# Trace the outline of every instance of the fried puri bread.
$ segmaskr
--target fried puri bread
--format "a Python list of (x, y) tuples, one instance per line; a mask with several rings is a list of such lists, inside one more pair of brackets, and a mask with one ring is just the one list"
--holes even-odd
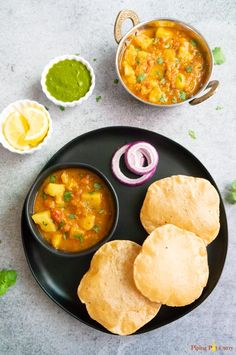
[(143, 295), (152, 301), (161, 303), (170, 306), (184, 306), (190, 304), (200, 296), (208, 280), (209, 273), (206, 247), (204, 241), (193, 233), (181, 229), (173, 225), (167, 224), (154, 230), (147, 238), (144, 242), (141, 251), (136, 258), (134, 262), (134, 280), (137, 287)]
[(215, 239), (218, 234), (220, 226), (219, 219), (219, 196), (213, 185), (206, 179), (187, 176), (178, 175), (162, 179), (155, 182), (149, 187), (141, 209), (140, 217), (142, 225), (149, 234), (156, 228), (165, 224), (172, 224), (184, 229), (192, 232), (204, 240), (207, 245)]
[(125, 240), (116, 240), (104, 244), (94, 255), (91, 262), (90, 268), (87, 273), (83, 276), (78, 288), (78, 296), (81, 302), (85, 304), (90, 317), (98, 322), (111, 332), (120, 335), (127, 335), (133, 333), (155, 317), (159, 310), (161, 305), (150, 301), (139, 292), (136, 287), (133, 278), (133, 265), (134, 261), (141, 249), (141, 246), (131, 241)]

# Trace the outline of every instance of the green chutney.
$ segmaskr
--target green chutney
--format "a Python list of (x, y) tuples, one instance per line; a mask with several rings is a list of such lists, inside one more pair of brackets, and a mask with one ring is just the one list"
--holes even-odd
[(52, 96), (58, 100), (65, 102), (70, 102), (79, 100), (82, 97), (89, 91), (91, 84), (91, 77), (90, 72), (84, 64), (79, 61), (75, 60), (66, 59), (55, 64), (50, 68), (47, 74), (46, 79), (46, 85), (47, 89)]

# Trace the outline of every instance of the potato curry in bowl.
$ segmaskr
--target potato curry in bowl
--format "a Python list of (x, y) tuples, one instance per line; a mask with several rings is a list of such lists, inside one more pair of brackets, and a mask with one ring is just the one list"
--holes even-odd
[(36, 181), (28, 197), (27, 205), (28, 221), (33, 233), (40, 242), (50, 250), (60, 254), (83, 254), (94, 248), (110, 238), (115, 230), (118, 218), (118, 202), (115, 191), (107, 179), (101, 172), (94, 168), (85, 164), (78, 164), (74, 163), (67, 166), (50, 168), (45, 171)]

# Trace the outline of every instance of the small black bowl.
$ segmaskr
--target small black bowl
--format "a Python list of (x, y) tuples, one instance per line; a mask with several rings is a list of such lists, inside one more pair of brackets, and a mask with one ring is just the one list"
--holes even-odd
[[(44, 247), (51, 252), (59, 256), (73, 257), (78, 256), (83, 256), (93, 252), (98, 249), (101, 245), (111, 239), (111, 238), (114, 233), (117, 226), (119, 215), (119, 204), (117, 195), (113, 187), (110, 182), (104, 174), (100, 171), (94, 167), (83, 163), (63, 163), (61, 164), (53, 165), (40, 173), (32, 186), (26, 199), (26, 219), (30, 229), (32, 233), (38, 242)], [(110, 190), (112, 195), (115, 209), (115, 214), (113, 224), (108, 234), (101, 240), (98, 243), (87, 249), (79, 252), (66, 252), (56, 249), (44, 239), (35, 223), (33, 222), (32, 217), (36, 195), (40, 187), (47, 177), (49, 177), (53, 172), (67, 168), (83, 168), (89, 170), (93, 172), (102, 178)]]

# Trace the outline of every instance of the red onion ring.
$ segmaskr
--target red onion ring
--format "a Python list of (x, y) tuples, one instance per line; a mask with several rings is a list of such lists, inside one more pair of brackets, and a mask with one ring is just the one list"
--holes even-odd
[[(153, 170), (146, 174), (144, 174), (140, 177), (135, 179), (127, 177), (127, 176), (123, 174), (120, 168), (120, 159), (131, 146), (131, 144), (126, 144), (116, 151), (112, 159), (112, 171), (115, 177), (122, 183), (131, 186), (137, 186), (142, 184), (148, 180), (154, 175), (156, 168), (153, 169)], [(141, 161), (141, 157), (139, 153), (138, 152), (139, 155), (134, 157), (134, 156), (130, 158), (131, 162), (135, 162), (135, 167), (137, 163), (139, 167), (141, 166), (141, 162), (142, 160), (144, 164), (144, 157)]]
[[(138, 175), (141, 175), (146, 174), (156, 169), (158, 162), (159, 159), (158, 154), (155, 148), (150, 144), (146, 142), (140, 141), (139, 142), (135, 142), (131, 143), (130, 147), (126, 150), (125, 155), (125, 161), (127, 166), (129, 170)], [(146, 166), (134, 164), (133, 162), (137, 160), (139, 155), (140, 157), (140, 153), (145, 157), (147, 161), (147, 165)]]

